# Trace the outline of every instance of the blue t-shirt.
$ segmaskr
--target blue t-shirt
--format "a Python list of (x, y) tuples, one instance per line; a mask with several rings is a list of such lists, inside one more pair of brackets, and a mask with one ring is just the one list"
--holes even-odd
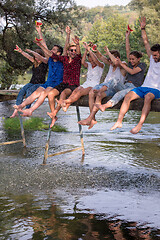
[(49, 68), (48, 75), (46, 83), (40, 86), (45, 87), (51, 87), (53, 88), (60, 84), (63, 80), (63, 63), (59, 61), (55, 62), (54, 62), (52, 58), (50, 57), (48, 61), (48, 66)]

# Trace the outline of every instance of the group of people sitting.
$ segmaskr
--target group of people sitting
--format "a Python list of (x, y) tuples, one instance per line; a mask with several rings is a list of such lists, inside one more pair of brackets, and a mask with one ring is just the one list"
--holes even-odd
[[(51, 112), (47, 113), (52, 120), (50, 127), (54, 125), (57, 119), (57, 114), (61, 108), (66, 112), (70, 105), (84, 95), (89, 95), (89, 103), (90, 115), (85, 119), (78, 122), (82, 125), (88, 125), (90, 130), (97, 122), (95, 116), (99, 110), (104, 111), (108, 108), (112, 107), (124, 98), (117, 121), (111, 129), (122, 128), (122, 121), (129, 108), (130, 102), (135, 99), (144, 98), (144, 104), (139, 123), (130, 132), (134, 134), (139, 132), (150, 110), (152, 100), (160, 97), (160, 44), (156, 44), (151, 47), (150, 46), (145, 29), (146, 27), (146, 17), (141, 17), (140, 22), (142, 37), (147, 54), (150, 59), (150, 65), (144, 80), (144, 76), (146, 69), (146, 64), (141, 61), (142, 53), (138, 51), (130, 51), (130, 45), (129, 40), (130, 30), (126, 30), (126, 51), (128, 63), (121, 60), (119, 51), (115, 50), (109, 50), (106, 45), (104, 49), (106, 53), (104, 57), (90, 41), (87, 45), (86, 41), (83, 44), (85, 51), (81, 58), (79, 39), (76, 35), (70, 44), (70, 37), (71, 31), (69, 27), (66, 28), (66, 40), (64, 49), (58, 45), (54, 45), (51, 51), (48, 49), (45, 41), (42, 35), (40, 26), (36, 26), (41, 41), (34, 41), (41, 48), (34, 51), (27, 49), (25, 53), (17, 46), (16, 50), (33, 62), (33, 75), (31, 81), (20, 90), (16, 103), (14, 112), (11, 117), (15, 117), (20, 110), (22, 116), (31, 116), (34, 110), (38, 108), (44, 101), (47, 96)], [(80, 77), (81, 63), (87, 70), (87, 74), (86, 81), (80, 86)], [(103, 83), (100, 83), (105, 64), (109, 65), (109, 70)], [(107, 96), (111, 96), (110, 100), (105, 104), (101, 104), (101, 100)], [(49, 68), (47, 81), (44, 83), (48, 65)], [(27, 98), (23, 101), (24, 94)], [(59, 100), (55, 99), (59, 94)], [(31, 107), (31, 105), (37, 98), (37, 100)]]

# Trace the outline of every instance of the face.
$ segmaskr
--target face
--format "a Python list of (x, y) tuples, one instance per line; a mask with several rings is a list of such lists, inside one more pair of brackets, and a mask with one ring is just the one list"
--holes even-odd
[(57, 55), (61, 54), (60, 53), (59, 50), (57, 46), (53, 46), (52, 50), (50, 51), (53, 53)]
[(92, 66), (93, 67), (97, 66), (97, 65), (90, 56), (89, 54), (88, 59)]
[(76, 47), (73, 46), (69, 48), (68, 53), (69, 57), (73, 59), (76, 55), (77, 54), (76, 51)]
[(159, 51), (152, 51), (152, 55), (155, 62), (160, 62), (160, 55)]
[(131, 64), (133, 67), (137, 65), (140, 61), (140, 58), (138, 58), (133, 55), (129, 55), (129, 60)]

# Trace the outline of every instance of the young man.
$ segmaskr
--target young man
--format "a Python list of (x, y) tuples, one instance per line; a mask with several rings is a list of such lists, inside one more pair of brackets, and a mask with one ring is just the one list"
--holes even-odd
[[(67, 54), (69, 55), (65, 56), (57, 56), (54, 54), (52, 54), (52, 58), (60, 61), (63, 63), (64, 69), (63, 82), (52, 90), (48, 95), (49, 102), (51, 111), (51, 113), (46, 113), (52, 118), (52, 122), (50, 126), (51, 127), (52, 127), (57, 119), (56, 115), (59, 111), (61, 108), (62, 101), (66, 99), (79, 85), (80, 74), (81, 64), (81, 55), (79, 43), (79, 39), (76, 35), (73, 40), (74, 44), (70, 44), (68, 48)], [(57, 104), (56, 109), (54, 107), (54, 100), (55, 96), (59, 95), (60, 93), (60, 98)]]
[[(52, 122), (50, 126), (51, 127), (52, 127), (57, 119), (56, 115), (61, 108), (62, 99), (63, 100), (65, 100), (67, 96), (71, 94), (73, 90), (79, 86), (80, 73), (81, 65), (81, 55), (79, 43), (79, 39), (76, 35), (75, 37), (72, 44), (68, 44), (68, 47), (66, 53), (67, 55), (63, 56), (59, 56), (45, 48), (39, 41), (37, 45), (41, 47), (41, 49), (53, 59), (59, 61), (63, 63), (64, 71), (63, 78), (63, 82), (61, 83), (53, 89), (48, 93), (49, 105), (50, 105), (51, 113), (46, 113), (52, 118)], [(60, 99), (55, 110), (55, 97), (59, 95), (60, 93)], [(66, 40), (69, 41), (70, 37), (70, 30), (69, 26), (66, 30), (67, 34), (67, 36)]]
[(145, 30), (146, 24), (146, 18), (142, 17), (140, 21), (141, 30), (142, 34), (142, 38), (144, 43), (147, 54), (149, 56), (150, 60), (150, 66), (144, 82), (141, 87), (135, 88), (127, 94), (125, 98), (121, 107), (117, 122), (114, 125), (111, 129), (112, 130), (123, 127), (122, 126), (122, 121), (125, 115), (129, 108), (130, 102), (136, 99), (140, 98), (144, 98), (144, 104), (140, 120), (136, 127), (133, 128), (130, 132), (134, 134), (138, 133), (141, 129), (143, 124), (149, 113), (151, 107), (151, 103), (153, 99), (155, 99), (160, 98), (160, 44), (157, 44), (153, 45), (150, 49), (150, 46), (147, 35)]

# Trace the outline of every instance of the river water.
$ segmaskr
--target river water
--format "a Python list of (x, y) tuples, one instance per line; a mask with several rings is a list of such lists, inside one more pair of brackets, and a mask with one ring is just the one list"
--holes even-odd
[[(118, 115), (118, 110), (109, 110), (103, 113), (99, 112), (97, 116), (98, 123), (89, 131), (86, 125), (83, 128), (85, 155), (83, 159), (81, 150), (51, 157), (47, 159), (47, 165), (42, 165), (45, 145), (47, 137), (47, 131), (25, 131), (27, 146), (24, 150), (22, 143), (18, 143), (10, 145), (0, 146), (0, 224), (0, 239), (4, 240), (55, 239), (107, 239), (112, 240), (131, 239), (160, 239), (160, 113), (150, 113), (147, 120), (140, 133), (133, 135), (129, 132), (132, 127), (136, 125), (140, 116), (140, 112), (130, 111), (126, 114), (122, 128), (114, 131), (109, 130), (116, 120)], [(61, 110), (58, 115), (58, 119), (57, 123), (67, 128), (69, 132), (61, 133), (51, 133), (49, 154), (74, 148), (80, 147), (81, 145), (78, 129), (76, 111), (76, 107), (70, 107), (66, 114)], [(3, 125), (3, 119), (11, 115), (15, 101), (0, 102), (0, 109), (1, 113), (0, 120), (0, 124), (1, 142), (16, 140), (21, 138), (19, 131), (13, 134), (4, 130)], [(47, 100), (41, 107), (34, 112), (33, 116), (43, 117), (49, 124), (49, 119), (46, 114), (49, 109)], [(81, 119), (86, 118), (89, 112), (88, 108), (80, 107)]]

